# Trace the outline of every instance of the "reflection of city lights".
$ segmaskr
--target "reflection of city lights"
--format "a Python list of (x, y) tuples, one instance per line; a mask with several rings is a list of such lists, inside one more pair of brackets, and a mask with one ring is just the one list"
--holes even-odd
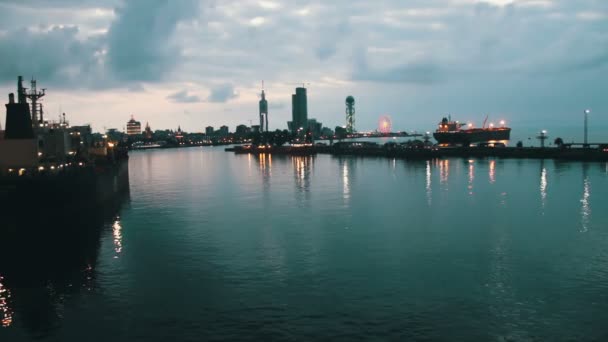
[(348, 200), (350, 196), (349, 174), (349, 170), (347, 165), (348, 164), (344, 163), (342, 168), (343, 188), (343, 196), (344, 200)]
[(115, 222), (114, 222), (112, 226), (114, 243), (114, 247), (116, 254), (115, 258), (118, 258), (118, 254), (120, 254), (122, 250), (122, 229), (119, 218), (117, 218)]
[(540, 187), (541, 201), (542, 207), (544, 208), (546, 203), (547, 191), (546, 193), (547, 187), (547, 173), (546, 168), (543, 167), (541, 173)]
[(469, 183), (468, 185), (469, 195), (473, 195), (473, 191), (474, 173), (474, 160), (469, 160)]
[(0, 276), (0, 320), (2, 327), (7, 327), (11, 326), (13, 314), (12, 310), (9, 306), (8, 302), (11, 296), (10, 291), (6, 288), (4, 286), (2, 282), (4, 277)]
[(489, 179), (490, 183), (495, 183), (495, 160), (491, 160), (489, 166)]
[(449, 172), (449, 160), (446, 159), (444, 160), (439, 161), (440, 181), (442, 184), (446, 184), (448, 182)]
[(431, 183), (431, 162), (427, 160), (426, 165), (426, 189), (427, 201), (428, 205), (431, 205), (432, 196)]
[(591, 210), (589, 198), (590, 198), (590, 181), (588, 177), (585, 177), (584, 182), (583, 196), (581, 200), (582, 206), (581, 211), (581, 215), (582, 231), (585, 232), (588, 230), (589, 222), (590, 222)]

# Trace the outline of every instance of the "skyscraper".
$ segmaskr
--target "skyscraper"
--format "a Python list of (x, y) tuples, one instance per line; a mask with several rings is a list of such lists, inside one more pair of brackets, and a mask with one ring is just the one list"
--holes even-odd
[(260, 125), (261, 131), (268, 131), (268, 104), (266, 99), (264, 90), (262, 88), (261, 99), (259, 102), (259, 115)]
[(300, 128), (305, 130), (308, 126), (307, 99), (306, 88), (302, 87), (297, 87), (295, 94), (292, 95), (292, 120), (290, 125), (289, 125), (292, 132), (297, 132)]

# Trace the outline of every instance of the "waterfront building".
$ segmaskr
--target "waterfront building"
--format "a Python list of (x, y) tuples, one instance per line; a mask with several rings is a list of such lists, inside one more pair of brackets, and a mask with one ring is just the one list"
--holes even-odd
[(141, 124), (140, 122), (135, 120), (133, 116), (131, 116), (131, 118), (127, 123), (126, 130), (127, 128), (127, 135), (137, 135), (141, 134), (142, 130), (141, 129)]
[(292, 121), (288, 122), (288, 127), (292, 132), (296, 132), (300, 129), (305, 130), (308, 126), (307, 99), (306, 88), (302, 87), (297, 87), (295, 93), (296, 94), (292, 94)]
[(150, 127), (148, 122), (147, 121), (144, 133), (144, 138), (148, 140), (151, 140), (153, 136), (153, 133)]
[(219, 136), (228, 136), (229, 132), (229, 127), (224, 125), (220, 127), (218, 133)]
[(205, 129), (205, 134), (209, 137), (214, 135), (214, 127), (212, 126), (207, 126)]
[(181, 130), (181, 126), (178, 126), (178, 128), (176, 132), (175, 133), (175, 138), (179, 141), (183, 140), (184, 136), (184, 132)]
[(330, 137), (334, 135), (334, 131), (327, 127), (323, 127), (321, 131), (321, 135), (326, 137)]
[(259, 113), (260, 127), (262, 132), (266, 131), (267, 133), (268, 131), (268, 104), (266, 99), (264, 90), (262, 88), (261, 99), (259, 102)]
[(243, 136), (247, 135), (250, 131), (250, 128), (245, 125), (241, 125), (243, 124), (239, 125), (236, 128), (235, 134), (238, 136)]
[(322, 123), (313, 118), (312, 118), (307, 121), (307, 125), (306, 126), (308, 130), (312, 133), (315, 138), (317, 138), (321, 135)]

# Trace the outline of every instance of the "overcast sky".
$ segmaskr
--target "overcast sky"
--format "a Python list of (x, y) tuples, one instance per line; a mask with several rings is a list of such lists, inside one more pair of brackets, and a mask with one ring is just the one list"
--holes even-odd
[(269, 103), (269, 128), (284, 128), (291, 115), (291, 95), (298, 84), (307, 83), (309, 116), (330, 127), (345, 124), (345, 97), (352, 94), (356, 100), (356, 129), (374, 130), (381, 115), (391, 116), (394, 130), (433, 130), (443, 115), (451, 114), (453, 119), (481, 124), (488, 113), (491, 121), (506, 120), (515, 129), (581, 128), (583, 108), (592, 108), (591, 124), (608, 127), (608, 0), (375, 0), (289, 1), (255, 0), (216, 1), (196, 0), (0, 0), (0, 88), (5, 95), (15, 89), (17, 75), (37, 78), (40, 87), (48, 88), (44, 106), (48, 117), (56, 118), (62, 110), (74, 124), (91, 123), (94, 129), (123, 128), (130, 115), (156, 129), (181, 127), (188, 131), (202, 131), (205, 126), (227, 124), (232, 132), (237, 124), (257, 122), (257, 103), (263, 79)]

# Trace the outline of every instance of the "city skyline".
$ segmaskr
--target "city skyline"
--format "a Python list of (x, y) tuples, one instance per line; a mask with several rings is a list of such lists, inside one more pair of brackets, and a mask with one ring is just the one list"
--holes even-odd
[(6, 93), (13, 91), (17, 76), (35, 77), (50, 96), (44, 100), (46, 119), (56, 119), (63, 111), (74, 124), (90, 123), (97, 132), (107, 128), (122, 129), (131, 115), (157, 129), (180, 127), (187, 131), (202, 131), (207, 126), (254, 124), (259, 121), (258, 103), (263, 81), (269, 108), (269, 130), (286, 129), (291, 116), (291, 95), (297, 86), (306, 83), (309, 115), (330, 128), (345, 125), (344, 100), (349, 94), (357, 98), (357, 130), (374, 130), (381, 115), (390, 115), (395, 130), (432, 130), (444, 115), (480, 124), (486, 115), (507, 120), (513, 126), (547, 128), (547, 120), (568, 127), (582, 125), (582, 110), (591, 107), (590, 125), (608, 127), (608, 106), (604, 100), (602, 75), (608, 70), (607, 4), (596, 1), (521, 0), (465, 1), (446, 0), (372, 3), (337, 1), (330, 5), (314, 2), (237, 1), (229, 3), (202, 1), (58, 1), (51, 5), (40, 0), (5, 1), (0, 6), (0, 50), (8, 62), (0, 66), (0, 89)]

